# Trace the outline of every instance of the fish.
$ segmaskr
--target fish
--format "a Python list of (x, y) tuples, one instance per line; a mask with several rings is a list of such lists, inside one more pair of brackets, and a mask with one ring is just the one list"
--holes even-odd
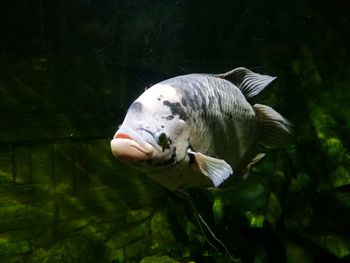
[(219, 74), (205, 74), (197, 73), (177, 76), (160, 82), (145, 90), (129, 107), (122, 123), (119, 127), (110, 143), (112, 153), (116, 158), (142, 172), (173, 192), (185, 190), (189, 188), (221, 188), (232, 178), (239, 176), (246, 177), (249, 173), (251, 166), (259, 161), (265, 156), (263, 152), (264, 148), (277, 148), (285, 146), (290, 140), (292, 132), (291, 123), (271, 107), (261, 104), (250, 104), (251, 99), (257, 95), (277, 77), (260, 74), (243, 67), (239, 67), (225, 73)]

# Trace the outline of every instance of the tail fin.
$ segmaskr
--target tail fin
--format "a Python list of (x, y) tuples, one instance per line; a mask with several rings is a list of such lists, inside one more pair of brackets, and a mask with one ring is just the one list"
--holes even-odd
[(267, 105), (256, 104), (253, 106), (258, 116), (259, 122), (260, 122), (259, 127), (260, 131), (258, 137), (258, 143), (268, 148), (277, 148), (282, 146), (290, 142), (292, 133), (291, 125), (289, 121), (287, 120), (277, 112)]

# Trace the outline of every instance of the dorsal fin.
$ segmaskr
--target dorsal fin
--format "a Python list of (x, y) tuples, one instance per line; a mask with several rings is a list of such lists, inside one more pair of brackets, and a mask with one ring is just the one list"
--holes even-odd
[(239, 67), (225, 73), (214, 75), (217, 77), (225, 79), (231, 82), (237, 86), (247, 98), (252, 98), (258, 94), (269, 84), (276, 78), (268, 75), (263, 75), (255, 73), (248, 69), (243, 67)]

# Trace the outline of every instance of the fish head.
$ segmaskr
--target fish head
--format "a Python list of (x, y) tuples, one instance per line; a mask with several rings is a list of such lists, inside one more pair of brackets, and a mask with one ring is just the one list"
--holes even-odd
[(176, 97), (173, 92), (166, 92), (166, 88), (159, 92), (158, 88), (152, 89), (152, 87), (133, 102), (130, 106), (123, 122), (115, 134), (111, 142), (111, 149), (114, 156), (118, 159), (125, 162), (134, 167), (147, 173), (148, 172), (156, 171), (173, 166), (189, 158), (186, 153), (189, 146), (188, 140), (189, 135), (186, 121), (180, 118), (180, 114), (174, 114), (171, 107), (169, 107), (169, 103), (175, 103)]

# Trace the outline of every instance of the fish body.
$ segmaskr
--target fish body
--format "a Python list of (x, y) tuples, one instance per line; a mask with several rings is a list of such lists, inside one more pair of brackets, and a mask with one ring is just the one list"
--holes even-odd
[(145, 172), (149, 176), (163, 185), (173, 191), (190, 187), (218, 187), (230, 177), (248, 170), (251, 165), (261, 159), (264, 155), (258, 151), (259, 145), (271, 148), (279, 147), (287, 142), (291, 132), (289, 122), (270, 107), (258, 104), (252, 105), (246, 100), (256, 95), (268, 85), (274, 78), (267, 75), (261, 75), (244, 68), (237, 68), (229, 72), (222, 74), (192, 74), (175, 77), (161, 82), (149, 88), (131, 104), (123, 122), (111, 142), (112, 153), (118, 158)]

